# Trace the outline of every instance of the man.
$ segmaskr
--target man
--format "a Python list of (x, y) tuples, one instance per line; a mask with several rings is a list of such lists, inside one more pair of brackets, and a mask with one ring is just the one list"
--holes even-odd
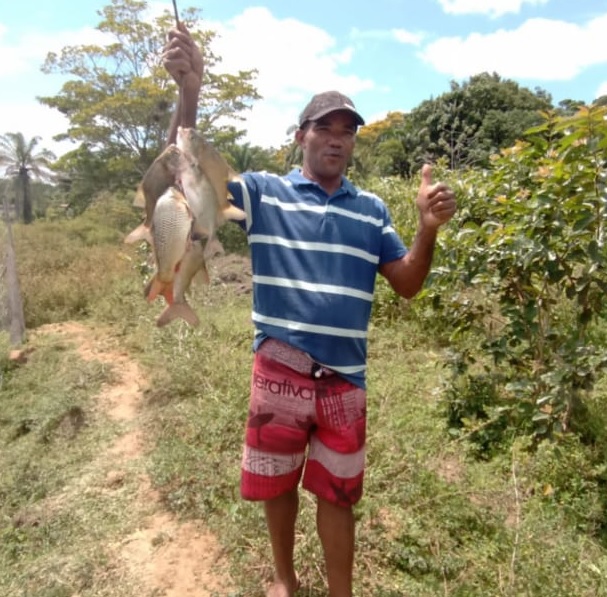
[[(299, 586), (293, 560), (299, 482), (317, 497), (317, 530), (324, 550), (329, 597), (351, 597), (354, 550), (354, 520), (352, 507), (362, 496), (366, 415), (365, 375), (367, 330), (376, 275), (379, 270), (398, 294), (410, 299), (420, 290), (429, 271), (438, 228), (452, 217), (457, 209), (453, 192), (443, 184), (432, 184), (431, 166), (424, 166), (418, 195), (419, 227), (409, 251), (393, 229), (386, 205), (377, 197), (356, 188), (343, 176), (354, 149), (357, 127), (365, 123), (350, 99), (336, 90), (315, 95), (301, 113), (295, 137), (303, 152), (303, 166), (282, 177), (266, 173), (244, 173), (242, 183), (230, 183), (229, 189), (237, 206), (244, 210), (253, 271), (253, 320), (256, 325), (249, 414), (242, 462), (241, 495), (246, 499), (263, 501), (275, 565), (275, 579), (265, 594), (269, 597), (291, 597)], [(194, 126), (196, 105), (202, 77), (202, 60), (185, 27), (170, 32), (163, 64), (180, 85), (180, 100), (168, 140), (175, 140), (177, 125)]]

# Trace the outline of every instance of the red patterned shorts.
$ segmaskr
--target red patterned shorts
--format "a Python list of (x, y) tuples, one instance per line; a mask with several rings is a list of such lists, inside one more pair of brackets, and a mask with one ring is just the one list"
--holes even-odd
[(365, 454), (366, 408), (366, 392), (332, 372), (315, 364), (308, 355), (276, 340), (267, 339), (256, 353), (252, 372), (250, 404), (242, 462), (241, 493), (243, 498), (249, 500), (269, 500), (289, 491), (298, 486), (303, 473), (303, 487), (319, 497), (335, 504), (349, 506), (357, 502), (362, 494)]

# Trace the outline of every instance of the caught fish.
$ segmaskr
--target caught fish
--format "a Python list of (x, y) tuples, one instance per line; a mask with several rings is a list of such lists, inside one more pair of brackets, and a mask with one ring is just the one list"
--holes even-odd
[(155, 207), (158, 200), (170, 186), (174, 185), (181, 163), (181, 152), (174, 144), (166, 147), (164, 151), (157, 157), (148, 169), (138, 187), (134, 201), (134, 205), (145, 208), (145, 220), (126, 237), (124, 242), (130, 244), (145, 240), (152, 245), (150, 228)]
[(191, 243), (192, 213), (183, 194), (172, 186), (158, 198), (152, 216), (150, 228), (154, 255), (156, 263), (156, 273), (147, 286), (144, 293), (149, 303), (159, 295), (163, 295), (168, 304), (172, 304), (174, 296), (173, 289), (174, 280), (181, 263)]
[(230, 167), (223, 157), (196, 129), (179, 127), (177, 137), (177, 146), (182, 152), (181, 164), (178, 177), (194, 217), (193, 229), (195, 237), (207, 237), (206, 252), (217, 246), (216, 229), (228, 220), (244, 220), (246, 216), (244, 212), (230, 203), (227, 183), (232, 180), (237, 180), (238, 176)]
[(200, 273), (202, 280), (205, 284), (209, 284), (209, 275), (206, 267), (205, 252), (202, 241), (196, 240), (191, 242), (187, 250), (180, 263), (178, 270), (175, 275), (173, 285), (173, 299), (172, 303), (167, 305), (156, 321), (157, 327), (162, 327), (168, 324), (177, 318), (181, 318), (193, 327), (199, 325), (199, 318), (187, 302), (186, 295), (195, 276)]

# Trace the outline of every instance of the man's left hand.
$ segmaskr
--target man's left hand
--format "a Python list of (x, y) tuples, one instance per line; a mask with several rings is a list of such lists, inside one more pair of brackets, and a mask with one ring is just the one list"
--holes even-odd
[(457, 207), (454, 193), (445, 183), (432, 183), (432, 166), (428, 164), (424, 164), (421, 171), (421, 182), (417, 196), (416, 203), (420, 213), (420, 222), (422, 226), (432, 229), (436, 229), (451, 219), (455, 213)]

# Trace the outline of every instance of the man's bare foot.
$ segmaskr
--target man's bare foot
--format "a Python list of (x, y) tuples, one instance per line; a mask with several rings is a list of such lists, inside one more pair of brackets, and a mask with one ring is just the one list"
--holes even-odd
[(266, 592), (266, 597), (294, 597), (296, 592), (299, 588), (300, 583), (298, 578), (296, 576), (293, 582), (289, 583), (279, 580), (276, 581), (269, 586)]

